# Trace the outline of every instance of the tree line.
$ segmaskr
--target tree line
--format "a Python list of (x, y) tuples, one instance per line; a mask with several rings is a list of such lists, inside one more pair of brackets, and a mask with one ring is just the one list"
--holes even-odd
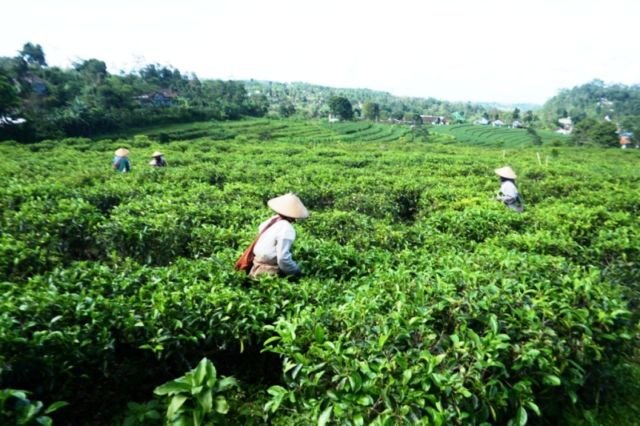
[[(444, 101), (432, 98), (397, 97), (385, 92), (363, 89), (338, 89), (303, 83), (285, 83), (250, 81), (201, 80), (194, 74), (187, 75), (172, 67), (150, 64), (129, 73), (112, 74), (108, 72), (105, 62), (95, 58), (78, 61), (69, 69), (48, 66), (43, 48), (38, 44), (26, 43), (15, 57), (0, 57), (0, 140), (11, 139), (29, 141), (70, 136), (97, 136), (121, 131), (129, 128), (190, 121), (235, 119), (245, 116), (320, 118), (334, 115), (344, 120), (365, 119), (376, 121), (394, 120), (417, 123), (421, 122), (420, 115), (427, 114), (447, 117), (449, 122), (465, 122), (481, 116), (511, 121), (519, 118), (519, 110), (503, 111), (478, 104)], [(523, 115), (526, 124), (533, 125), (537, 119), (530, 110)], [(16, 118), (26, 120), (23, 124), (13, 125)]]
[[(345, 119), (364, 119), (385, 121), (390, 120), (412, 121), (419, 115), (430, 115), (445, 116), (450, 118), (457, 117), (465, 121), (489, 111), (494, 113), (494, 109), (488, 109), (481, 105), (468, 102), (450, 102), (433, 98), (403, 97), (395, 96), (387, 92), (364, 89), (335, 88), (299, 82), (286, 83), (251, 80), (245, 82), (247, 89), (252, 96), (256, 95), (263, 96), (269, 104), (268, 114), (275, 117), (299, 116), (305, 118), (321, 118), (326, 117), (330, 114)], [(349, 102), (350, 108), (345, 101)]]
[(43, 48), (38, 44), (26, 43), (15, 57), (0, 57), (0, 139), (13, 139), (26, 142), (50, 138), (58, 138), (68, 136), (95, 136), (129, 128), (161, 124), (215, 119), (219, 120), (239, 118), (243, 116), (263, 116), (268, 109), (260, 97), (249, 97), (243, 83), (237, 81), (201, 80), (194, 74), (187, 75), (172, 67), (150, 64), (136, 71), (115, 75), (108, 72), (105, 62), (97, 59), (80, 60), (69, 69), (48, 66)]

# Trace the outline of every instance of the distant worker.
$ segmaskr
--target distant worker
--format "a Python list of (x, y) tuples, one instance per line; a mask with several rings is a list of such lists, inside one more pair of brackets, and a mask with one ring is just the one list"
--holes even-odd
[[(309, 215), (308, 211), (299, 198), (292, 192), (269, 200), (267, 204), (276, 214), (259, 225), (259, 234), (253, 245), (248, 249), (253, 260), (249, 275), (255, 277), (264, 274), (299, 277), (301, 273), (299, 266), (292, 258), (291, 249), (296, 237), (296, 232), (292, 225), (297, 219), (306, 219)], [(240, 269), (237, 262), (236, 267)]]
[(149, 165), (156, 167), (163, 167), (167, 166), (167, 162), (166, 161), (163, 157), (164, 154), (158, 151), (155, 151), (152, 155), (153, 159), (149, 162)]
[(124, 173), (131, 171), (131, 166), (130, 162), (128, 158), (129, 150), (125, 148), (120, 148), (115, 151), (115, 155), (112, 166), (114, 170)]
[(501, 185), (498, 193), (496, 199), (503, 202), (509, 208), (518, 212), (523, 212), (524, 207), (522, 198), (516, 186), (515, 181), (517, 177), (511, 167), (506, 166), (501, 168), (496, 169), (495, 172), (500, 178)]

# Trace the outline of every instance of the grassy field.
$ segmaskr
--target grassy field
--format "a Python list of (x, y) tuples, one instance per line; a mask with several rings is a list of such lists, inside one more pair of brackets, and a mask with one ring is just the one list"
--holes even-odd
[[(23, 389), (46, 406), (61, 399), (71, 404), (51, 414), (55, 424), (114, 424), (145, 425), (196, 417), (223, 424), (377, 424), (485, 425), (490, 424), (578, 424), (632, 425), (639, 418), (638, 319), (640, 265), (640, 205), (638, 197), (640, 151), (567, 147), (542, 134), (543, 146), (533, 146), (523, 130), (446, 126), (431, 129), (427, 140), (406, 126), (369, 123), (335, 123), (261, 119), (141, 129), (99, 140), (73, 138), (26, 145), (0, 143), (0, 293), (0, 389)], [(297, 282), (272, 277), (253, 282), (232, 268), (235, 260), (253, 238), (259, 223), (271, 215), (265, 201), (290, 190), (298, 194), (312, 213), (309, 219), (295, 224), (298, 236), (292, 253), (305, 275)], [(526, 205), (524, 214), (513, 213), (494, 200), (499, 184), (492, 170), (507, 163), (516, 170)], [(152, 390), (192, 369), (206, 356), (218, 371), (203, 368), (175, 385), (172, 397), (155, 395)], [(114, 150), (122, 145), (131, 149), (132, 173), (114, 173), (110, 166)], [(165, 152), (169, 167), (157, 170), (146, 165), (154, 150)], [(0, 404), (0, 423), (14, 421), (19, 407)]]

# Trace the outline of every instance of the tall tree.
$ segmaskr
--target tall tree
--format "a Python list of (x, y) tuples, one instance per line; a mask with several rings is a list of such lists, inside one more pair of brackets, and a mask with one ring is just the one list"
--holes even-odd
[(532, 110), (527, 110), (524, 116), (523, 120), (527, 125), (531, 125), (535, 119), (535, 117)]
[(619, 142), (615, 124), (611, 122), (600, 122), (592, 118), (585, 118), (575, 125), (573, 132), (572, 139), (576, 145), (582, 145), (593, 144), (603, 146), (617, 146)]
[(380, 115), (380, 106), (378, 103), (374, 102), (365, 102), (363, 105), (363, 115), (365, 119), (373, 120), (376, 121), (379, 119)]
[(102, 61), (95, 59), (88, 59), (74, 65), (75, 70), (87, 77), (91, 80), (101, 82), (107, 75), (107, 67), (104, 61)]
[(42, 67), (46, 67), (47, 66), (44, 52), (41, 45), (28, 42), (23, 47), (19, 54), (28, 64), (35, 65)]
[(282, 117), (284, 118), (289, 117), (295, 114), (296, 110), (295, 106), (289, 101), (284, 101), (279, 104), (278, 110), (278, 114)]
[(248, 107), (247, 112), (249, 115), (259, 117), (265, 116), (269, 109), (269, 102), (266, 96), (262, 94), (256, 94), (258, 95), (253, 95), (248, 98), (247, 107)]
[(344, 120), (351, 120), (353, 117), (353, 110), (352, 105), (348, 99), (344, 97), (338, 96), (333, 96), (329, 101), (329, 107), (332, 114)]

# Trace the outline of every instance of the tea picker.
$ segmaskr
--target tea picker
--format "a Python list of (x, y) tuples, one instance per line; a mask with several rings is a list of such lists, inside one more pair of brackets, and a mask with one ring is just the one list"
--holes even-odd
[(511, 167), (506, 166), (501, 168), (496, 169), (495, 172), (499, 177), (501, 182), (500, 189), (496, 195), (496, 199), (503, 202), (506, 206), (515, 211), (522, 212), (524, 208), (524, 203), (515, 183), (517, 176)]
[(129, 172), (131, 170), (131, 166), (130, 162), (128, 158), (129, 150), (125, 148), (118, 148), (114, 153), (115, 156), (112, 163), (112, 167), (113, 169), (123, 173)]
[(292, 224), (298, 219), (304, 219), (309, 216), (309, 212), (299, 198), (293, 192), (278, 197), (270, 199), (267, 204), (276, 214), (259, 225), (259, 234), (253, 242), (244, 252), (235, 265), (236, 269), (246, 271), (252, 278), (264, 274), (298, 277), (301, 273), (299, 266), (292, 258), (291, 249), (296, 237), (296, 233)]
[(150, 166), (159, 167), (166, 167), (167, 163), (163, 156), (165, 155), (160, 151), (156, 151), (151, 155), (152, 159), (149, 163)]

